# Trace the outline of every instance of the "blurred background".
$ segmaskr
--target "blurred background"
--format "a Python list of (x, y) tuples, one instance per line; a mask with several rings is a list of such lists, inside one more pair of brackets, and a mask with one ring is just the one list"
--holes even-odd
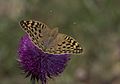
[(19, 21), (21, 20), (32, 19), (41, 21), (47, 24), (50, 28), (59, 27), (60, 32), (71, 36), (75, 38), (84, 48), (84, 53), (79, 56), (74, 55), (69, 62), (68, 65), (65, 70), (61, 75), (61, 76), (56, 78), (53, 80), (49, 80), (49, 84), (120, 84), (120, 0), (0, 0), (0, 84), (30, 84), (29, 78), (25, 79), (25, 76), (19, 68), (16, 60), (18, 56), (17, 54), (17, 50), (20, 38), (24, 35), (24, 33), (21, 29), (19, 25)]

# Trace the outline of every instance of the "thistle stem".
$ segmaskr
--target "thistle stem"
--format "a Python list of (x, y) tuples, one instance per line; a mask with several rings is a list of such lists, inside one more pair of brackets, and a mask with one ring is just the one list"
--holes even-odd
[(30, 81), (33, 82), (30, 84), (35, 84), (35, 80), (34, 79)]

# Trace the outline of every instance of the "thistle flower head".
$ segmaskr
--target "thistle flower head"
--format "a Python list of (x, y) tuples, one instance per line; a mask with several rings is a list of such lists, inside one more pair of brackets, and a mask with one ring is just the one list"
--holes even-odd
[(36, 47), (31, 41), (28, 36), (29, 35), (25, 35), (21, 38), (19, 46), (18, 51), (19, 56), (18, 56), (20, 67), (21, 65), (22, 70), (26, 73), (26, 77), (29, 77), (30, 75), (31, 79), (34, 79), (41, 80), (42, 84), (46, 84), (46, 82), (48, 78), (52, 78), (57, 76), (64, 71), (64, 67), (65, 68), (67, 63), (70, 58), (69, 55), (65, 54), (61, 55), (57, 55), (49, 54), (45, 53)]

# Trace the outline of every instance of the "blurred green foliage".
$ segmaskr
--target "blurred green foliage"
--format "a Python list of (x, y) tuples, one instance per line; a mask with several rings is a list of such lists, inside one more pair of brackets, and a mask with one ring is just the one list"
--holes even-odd
[(0, 84), (30, 84), (29, 79), (29, 78), (25, 79), (24, 76), (26, 75), (22, 74), (22, 71), (17, 67), (19, 67), (16, 60), (18, 55), (17, 54), (17, 50), (20, 38), (24, 33), (21, 29), (19, 25), (19, 20), (33, 19), (41, 21), (47, 24), (50, 28), (59, 27), (59, 32), (67, 34), (77, 39), (84, 48), (84, 53), (79, 56), (75, 56), (75, 55), (71, 57), (71, 60), (65, 70), (61, 75), (61, 76), (53, 80), (49, 80), (49, 84), (120, 84), (120, 0), (0, 0)]

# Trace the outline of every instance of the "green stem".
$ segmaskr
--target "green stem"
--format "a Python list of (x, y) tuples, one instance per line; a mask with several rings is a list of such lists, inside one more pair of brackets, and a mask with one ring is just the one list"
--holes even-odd
[(35, 79), (31, 80), (32, 84), (35, 84), (35, 80), (33, 80)]
[(42, 84), (42, 83), (38, 81), (38, 84)]

